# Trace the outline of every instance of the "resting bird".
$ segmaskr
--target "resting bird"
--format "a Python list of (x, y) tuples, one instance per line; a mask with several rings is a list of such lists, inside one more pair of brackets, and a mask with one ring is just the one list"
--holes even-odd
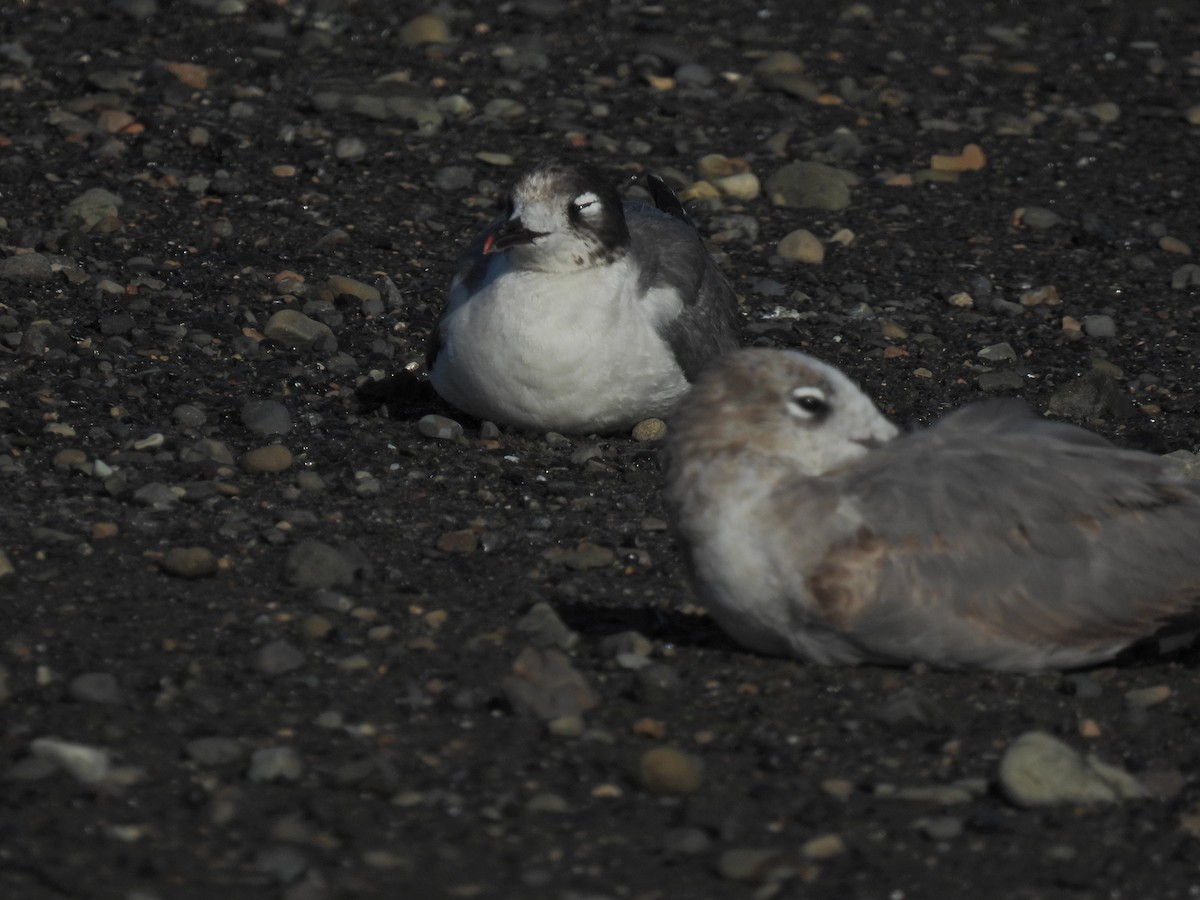
[(668, 437), (667, 498), (702, 602), (721, 627), (746, 648), (827, 665), (928, 663), (939, 667), (1025, 671), (1079, 667), (1107, 660), (1128, 646), (1174, 625), (1194, 627), (1200, 598), (1200, 487), (1158, 456), (1119, 448), (1085, 429), (1036, 417), (1017, 401), (988, 401), (950, 413), (932, 427), (902, 436), (857, 387), (836, 369), (800, 352), (746, 349), (725, 357), (704, 374), (671, 420)]
[(457, 265), (445, 307), (432, 334), (427, 360), (432, 384), (444, 400), (478, 418), (530, 430), (582, 433), (617, 431), (668, 412), (690, 387), (690, 382), (712, 357), (737, 347), (737, 300), (681, 205), (661, 179), (649, 178), (655, 208), (640, 202), (622, 202), (614, 186), (597, 170), (581, 163), (556, 161), (539, 164), (519, 177), (508, 199), (507, 210), (471, 242)]

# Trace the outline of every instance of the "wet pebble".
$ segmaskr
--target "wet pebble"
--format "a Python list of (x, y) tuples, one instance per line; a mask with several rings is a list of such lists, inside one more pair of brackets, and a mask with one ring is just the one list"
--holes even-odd
[(276, 640), (260, 648), (256, 654), (255, 661), (256, 668), (265, 674), (274, 676), (298, 669), (305, 664), (305, 655), (299, 650), (284, 640)]
[(660, 663), (650, 662), (649, 665), (635, 667), (635, 675), (634, 691), (640, 701), (650, 703), (669, 702), (682, 686), (682, 680), (673, 667)]
[(293, 348), (300, 349), (307, 348), (324, 339), (333, 337), (332, 329), (328, 325), (317, 321), (294, 309), (283, 309), (272, 315), (264, 327), (264, 333), (267, 337)]
[(178, 577), (191, 579), (209, 577), (215, 575), (219, 569), (219, 561), (215, 554), (207, 548), (199, 546), (175, 547), (168, 550), (164, 556), (161, 564), (164, 571)]
[(1035, 206), (1028, 206), (1017, 210), (1014, 214), (1014, 220), (1027, 227), (1039, 230), (1046, 230), (1061, 224), (1064, 220), (1059, 214), (1047, 208)]
[(775, 173), (766, 182), (766, 192), (773, 205), (788, 208), (813, 208), (834, 211), (845, 209), (851, 203), (851, 188), (859, 183), (860, 179), (852, 173), (821, 163), (804, 161), (791, 163)]
[(1083, 318), (1082, 325), (1084, 331), (1089, 337), (1106, 338), (1112, 338), (1117, 336), (1117, 327), (1112, 317), (1107, 315), (1088, 315)]
[(464, 428), (456, 421), (441, 415), (430, 414), (422, 417), (417, 424), (419, 432), (428, 437), (441, 440), (458, 440), (464, 437)]
[(62, 213), (62, 219), (68, 226), (87, 233), (105, 234), (117, 231), (122, 224), (119, 218), (119, 209), (123, 202), (121, 197), (105, 189), (96, 187), (89, 189), (66, 205)]
[(351, 297), (365, 301), (378, 301), (382, 300), (380, 290), (374, 286), (358, 280), (343, 276), (334, 275), (328, 279), (327, 284), (331, 292), (338, 297)]
[(13, 256), (0, 260), (0, 279), (12, 281), (34, 283), (45, 283), (53, 280), (56, 276), (51, 260), (45, 255), (38, 253), (26, 253)]
[(712, 846), (712, 841), (703, 829), (693, 826), (683, 826), (667, 830), (663, 836), (663, 848), (668, 854), (683, 855), (695, 855), (708, 852)]
[(178, 503), (180, 496), (171, 486), (158, 482), (151, 482), (137, 489), (133, 495), (133, 499), (140, 504), (158, 509), (168, 509)]
[(122, 693), (116, 678), (112, 674), (103, 672), (93, 672), (82, 674), (72, 679), (68, 685), (68, 694), (75, 700), (82, 702), (106, 704), (115, 704), (120, 702), (122, 698)]
[(236, 761), (244, 755), (245, 749), (239, 740), (227, 737), (213, 736), (190, 740), (185, 747), (185, 751), (188, 757), (198, 764), (213, 766), (222, 765)]
[(302, 759), (297, 751), (289, 746), (277, 746), (257, 750), (252, 754), (247, 776), (250, 781), (256, 782), (279, 781), (296, 781), (302, 776), (304, 767)]
[(287, 447), (280, 444), (272, 444), (247, 451), (238, 458), (238, 464), (246, 473), (276, 473), (284, 471), (291, 467), (293, 460), (293, 455)]
[(1125, 702), (1129, 707), (1137, 709), (1147, 709), (1158, 705), (1169, 699), (1172, 695), (1172, 689), (1167, 685), (1156, 685), (1150, 687), (1134, 689), (1129, 691), (1125, 694)]
[(172, 412), (172, 417), (179, 425), (185, 428), (198, 429), (204, 426), (207, 421), (207, 415), (203, 409), (192, 404), (179, 404)]
[(243, 425), (252, 433), (262, 436), (284, 435), (292, 430), (292, 419), (287, 407), (278, 401), (269, 399), (249, 401), (242, 406), (240, 417)]
[(447, 43), (450, 39), (450, 32), (447, 23), (437, 15), (430, 13), (417, 16), (406, 23), (401, 29), (400, 36), (404, 44), (412, 45)]
[(581, 674), (573, 668), (568, 656), (553, 648), (526, 647), (514, 663), (511, 675), (503, 677), (502, 687), (510, 704), (518, 714), (531, 716), (548, 721), (567, 716), (577, 715), (594, 707), (599, 701)]
[(633, 439), (640, 442), (654, 442), (662, 440), (666, 435), (668, 425), (661, 419), (652, 417), (638, 422), (631, 431)]
[(470, 168), (463, 166), (448, 166), (440, 169), (434, 174), (434, 184), (439, 190), (450, 192), (465, 190), (472, 186), (474, 182), (474, 174)]
[(1200, 286), (1200, 265), (1192, 264), (1186, 264), (1176, 269), (1172, 274), (1171, 283), (1172, 290), (1183, 290), (1190, 287)]
[(823, 263), (825, 256), (825, 248), (821, 240), (809, 231), (804, 229), (799, 229), (791, 232), (781, 239), (777, 247), (777, 252), (780, 257), (786, 260), (806, 263), (812, 265), (819, 265)]
[(698, 758), (672, 747), (658, 747), (647, 751), (641, 756), (638, 766), (638, 778), (643, 787), (654, 793), (677, 794), (690, 794), (698, 790), (702, 782), (702, 764)]
[(931, 840), (940, 841), (951, 840), (960, 836), (963, 831), (964, 823), (961, 818), (950, 816), (938, 816), (918, 819), (915, 825), (920, 833)]
[(312, 590), (352, 584), (362, 565), (351, 552), (314, 539), (309, 539), (297, 544), (288, 554), (284, 567), (285, 578), (288, 583), (300, 588)]
[(535, 604), (528, 611), (515, 625), (516, 630), (527, 635), (534, 645), (541, 647), (555, 646), (565, 650), (571, 650), (579, 644), (579, 635), (565, 624), (550, 604), (543, 601)]
[(446, 553), (465, 554), (474, 553), (479, 547), (479, 533), (473, 530), (468, 529), (443, 533), (437, 539), (435, 544), (438, 550)]
[(31, 752), (34, 757), (52, 762), (55, 766), (85, 784), (95, 784), (105, 779), (109, 772), (110, 762), (107, 751), (90, 745), (72, 742), (50, 737), (43, 737), (32, 741), (30, 747)]

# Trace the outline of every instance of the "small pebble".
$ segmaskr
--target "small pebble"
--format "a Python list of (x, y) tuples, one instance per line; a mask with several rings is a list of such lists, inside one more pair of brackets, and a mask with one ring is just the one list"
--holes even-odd
[(1172, 689), (1167, 685), (1156, 685), (1151, 687), (1130, 690), (1125, 695), (1125, 700), (1128, 706), (1137, 709), (1147, 709), (1165, 702), (1172, 696)]
[(1083, 331), (1090, 337), (1109, 338), (1117, 337), (1117, 328), (1115, 322), (1111, 316), (1105, 315), (1091, 315), (1083, 317), (1082, 324)]
[(272, 444), (245, 452), (238, 458), (238, 464), (247, 473), (275, 473), (284, 471), (291, 467), (293, 460), (293, 455), (287, 447), (279, 444)]
[(430, 414), (422, 417), (417, 423), (419, 432), (428, 437), (443, 440), (458, 440), (464, 437), (464, 430), (461, 424), (449, 418), (434, 414)]
[(239, 413), (242, 423), (250, 432), (264, 437), (287, 434), (292, 428), (291, 416), (286, 406), (278, 401), (269, 399), (246, 402)]
[(1180, 239), (1169, 236), (1162, 236), (1158, 242), (1158, 246), (1164, 251), (1180, 255), (1190, 256), (1192, 252), (1191, 247), (1186, 243)]
[(401, 28), (400, 37), (403, 43), (410, 45), (432, 44), (447, 43), (450, 39), (450, 31), (445, 21), (439, 16), (432, 14), (423, 14), (412, 19)]
[(702, 765), (696, 757), (671, 747), (658, 747), (645, 752), (639, 761), (638, 774), (640, 784), (653, 793), (690, 794), (699, 789), (702, 781)]
[(239, 740), (231, 738), (214, 736), (191, 740), (185, 746), (186, 755), (195, 762), (204, 765), (221, 765), (236, 761), (244, 755), (245, 749)]
[(35, 757), (53, 762), (57, 767), (71, 775), (83, 784), (94, 784), (103, 780), (108, 774), (110, 765), (108, 753), (102, 749), (85, 744), (66, 741), (55, 738), (45, 737), (32, 740), (30, 747), (31, 752)]
[(823, 243), (812, 232), (802, 229), (798, 229), (787, 234), (779, 243), (776, 251), (781, 258), (791, 261), (801, 262), (813, 265), (819, 265), (823, 263), (825, 256), (825, 249)]
[(256, 669), (268, 675), (279, 675), (302, 667), (305, 663), (305, 655), (286, 641), (280, 640), (269, 643), (261, 648), (256, 655)]
[(68, 694), (77, 701), (93, 703), (114, 704), (120, 702), (122, 695), (119, 685), (115, 677), (109, 673), (95, 672), (80, 675), (71, 680), (68, 686)]
[(210, 577), (219, 571), (219, 560), (211, 550), (200, 546), (192, 547), (174, 547), (167, 551), (162, 560), (162, 569), (169, 574), (190, 579)]
[(301, 777), (304, 768), (302, 760), (298, 752), (290, 746), (278, 746), (258, 750), (253, 753), (247, 774), (248, 779), (253, 782), (280, 781), (296, 781)]
[(658, 418), (648, 418), (637, 423), (632, 430), (632, 436), (635, 441), (642, 442), (656, 442), (661, 440), (666, 436), (667, 426), (663, 420)]

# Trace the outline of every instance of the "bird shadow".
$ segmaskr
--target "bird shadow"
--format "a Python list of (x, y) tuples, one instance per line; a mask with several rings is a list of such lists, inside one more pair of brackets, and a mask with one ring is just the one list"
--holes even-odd
[(616, 607), (583, 601), (566, 604), (556, 604), (556, 611), (561, 619), (569, 628), (591, 638), (602, 638), (628, 631), (635, 631), (652, 640), (671, 645), (739, 652), (748, 652), (721, 631), (711, 618), (670, 609), (639, 607)]

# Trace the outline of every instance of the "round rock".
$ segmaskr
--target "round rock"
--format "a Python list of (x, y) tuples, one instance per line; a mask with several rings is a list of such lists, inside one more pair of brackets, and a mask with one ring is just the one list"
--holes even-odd
[(263, 436), (281, 435), (289, 433), (293, 426), (289, 410), (277, 400), (262, 400), (250, 401), (243, 405), (240, 416), (244, 426), (253, 433)]
[(662, 747), (649, 750), (643, 754), (639, 762), (638, 775), (640, 783), (648, 790), (655, 793), (680, 794), (690, 794), (698, 790), (702, 782), (702, 763), (695, 757), (672, 747)]

